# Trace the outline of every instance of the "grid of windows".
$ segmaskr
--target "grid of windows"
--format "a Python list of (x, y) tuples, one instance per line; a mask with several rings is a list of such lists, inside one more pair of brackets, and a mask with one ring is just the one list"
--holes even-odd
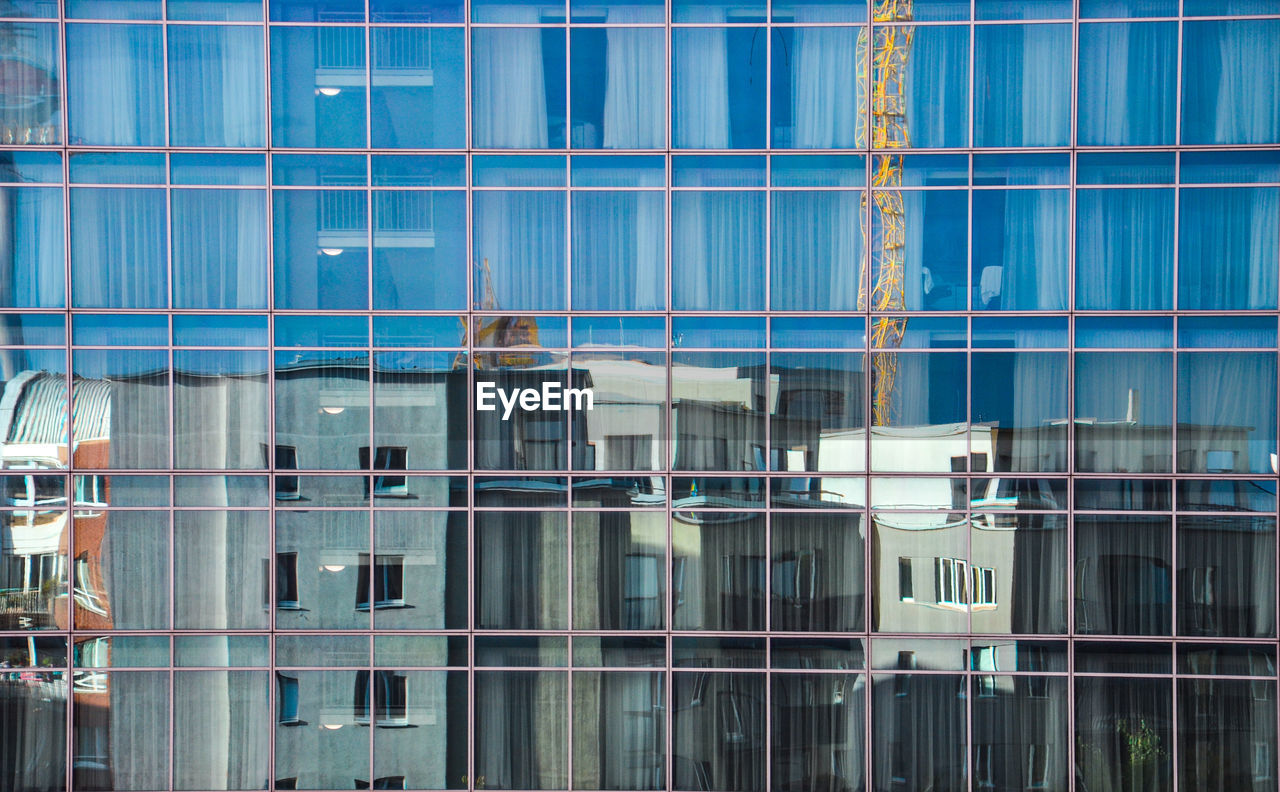
[[(0, 788), (14, 792), (423, 789), (853, 792), (1277, 790), (1277, 368), (1280, 311), (1280, 6), (1271, 0), (884, 0), (875, 3), (448, 0), (10, 0), (0, 11)], [(519, 397), (559, 387), (561, 409)]]

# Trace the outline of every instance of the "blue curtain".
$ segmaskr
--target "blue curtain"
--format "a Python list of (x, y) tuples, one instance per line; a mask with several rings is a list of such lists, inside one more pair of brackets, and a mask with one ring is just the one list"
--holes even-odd
[(1076, 304), (1082, 309), (1127, 310), (1168, 309), (1172, 307), (1172, 283), (1174, 192), (1169, 189), (1081, 189), (1077, 193), (1076, 248)]
[(1178, 446), (1177, 455), (1179, 472), (1205, 472), (1272, 473), (1276, 452), (1276, 355), (1270, 352), (1185, 352), (1178, 355)]
[(906, 70), (906, 109), (909, 140), (913, 147), (962, 147), (968, 143), (968, 125), (969, 30), (967, 26), (921, 26), (916, 28)]
[(161, 27), (153, 25), (68, 24), (66, 28), (68, 72), (69, 139), (72, 144), (158, 146), (165, 144), (163, 53)]
[(1274, 144), (1280, 137), (1280, 72), (1275, 63), (1275, 42), (1280, 41), (1280, 20), (1192, 21), (1184, 24), (1183, 105), (1183, 144)]
[(1280, 247), (1277, 219), (1280, 215), (1280, 188), (1183, 189), (1180, 193), (1179, 307), (1189, 309), (1275, 309), (1277, 297), (1277, 258)]
[(659, 192), (618, 192), (592, 191), (573, 194), (572, 236), (573, 300), (575, 308), (587, 310), (661, 310), (665, 307), (664, 226), (664, 195)]
[(974, 308), (1013, 310), (1067, 310), (1070, 219), (1069, 190), (1022, 189), (974, 191), (973, 200), (974, 229), (973, 244), (974, 254), (972, 280)]
[(172, 230), (174, 294), (174, 307), (210, 309), (261, 309), (267, 307), (266, 190), (176, 190), (172, 191)]
[(1173, 22), (1153, 23), (1109, 23), (1080, 25), (1079, 54), (1078, 142), (1083, 145), (1161, 145), (1174, 143), (1177, 64), (1177, 24)]
[(58, 188), (0, 188), (0, 262), (4, 262), (7, 273), (0, 285), (0, 304), (9, 307), (63, 307), (65, 303), (65, 273), (62, 212), (63, 208), (62, 191)]
[(765, 193), (756, 191), (680, 191), (672, 195), (672, 300), (674, 309), (713, 310), (760, 310), (764, 308), (765, 275), (764, 246), (766, 224)]
[(163, 308), (168, 306), (168, 284), (166, 254), (166, 210), (165, 193), (163, 189), (71, 188), (71, 238), (72, 298), (74, 307), (129, 308)]
[(979, 26), (976, 31), (975, 88), (975, 146), (1041, 146), (1064, 145), (1068, 144), (1070, 126), (1071, 26), (1063, 24)]
[(772, 194), (771, 279), (772, 308), (778, 310), (824, 310), (847, 311), (857, 310), (858, 282), (865, 265), (861, 212), (861, 192), (842, 191), (779, 191)]
[(265, 106), (262, 33), (260, 27), (232, 27), (174, 26), (168, 30), (171, 144), (182, 146), (263, 146), (265, 139)]

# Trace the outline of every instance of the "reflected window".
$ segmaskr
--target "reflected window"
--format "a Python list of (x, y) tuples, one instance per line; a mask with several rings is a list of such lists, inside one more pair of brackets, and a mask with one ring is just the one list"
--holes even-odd
[[(277, 673), (278, 717), (277, 721), (280, 726), (297, 726), (306, 724), (299, 717), (299, 682), (298, 678)], [(294, 788), (292, 787), (281, 787), (277, 788)]]
[[(375, 451), (372, 463), (372, 470), (398, 470), (402, 471), (407, 469), (407, 448), (402, 446), (378, 446)], [(403, 475), (374, 474), (372, 494), (376, 497), (385, 496), (404, 496), (408, 494), (407, 477)], [(360, 468), (370, 469), (369, 446), (364, 446), (359, 449), (359, 458)], [(369, 496), (368, 481), (365, 478), (365, 497)]]
[[(370, 690), (372, 686), (373, 702), (377, 726), (382, 727), (408, 726), (408, 676), (403, 673), (379, 670), (372, 673), (366, 670), (356, 672), (354, 700), (355, 719), (357, 723), (368, 724), (370, 720)], [(403, 789), (403, 785), (396, 787), (389, 786), (373, 787), (379, 789)]]
[(276, 555), (276, 576), (277, 608), (288, 610), (300, 610), (298, 589), (297, 552), (283, 552)]
[(367, 610), (370, 606), (370, 583), (373, 588), (372, 595), (374, 608), (406, 607), (403, 591), (403, 572), (404, 560), (403, 556), (378, 555), (374, 564), (372, 580), (370, 578), (370, 558), (368, 554), (360, 554), (360, 569), (357, 581), (356, 608), (362, 610)]
[[(298, 470), (298, 459), (296, 446), (287, 445), (275, 445), (273, 455), (269, 455), (267, 446), (263, 444), (264, 465), (280, 470)], [(297, 500), (301, 498), (299, 483), (299, 477), (295, 475), (275, 476), (276, 494), (276, 500)]]

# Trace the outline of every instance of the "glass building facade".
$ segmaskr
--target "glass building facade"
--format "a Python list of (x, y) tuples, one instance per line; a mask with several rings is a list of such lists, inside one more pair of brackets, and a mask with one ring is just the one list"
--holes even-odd
[[(0, 788), (8, 792), (433, 789), (845, 792), (1273, 792), (1277, 791), (1277, 337), (1280, 319), (1280, 5), (1273, 0), (887, 0), (871, 6), (815, 0), (468, 0), (5, 0), (0, 16)], [(479, 410), (478, 393), (562, 387), (565, 406)]]

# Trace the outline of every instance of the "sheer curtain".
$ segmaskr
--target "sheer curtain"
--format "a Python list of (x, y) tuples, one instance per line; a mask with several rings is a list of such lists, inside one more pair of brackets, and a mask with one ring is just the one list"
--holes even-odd
[(57, 188), (0, 188), (0, 258), (6, 273), (0, 281), (0, 303), (7, 306), (24, 307), (62, 307), (65, 303), (65, 274), (61, 190)]
[[(999, 272), (991, 272), (991, 263), (974, 271), (975, 307), (998, 307), (1005, 310), (1066, 310), (1068, 297), (1068, 244), (1070, 232), (1070, 193), (1066, 190), (1029, 190), (1002, 190), (1004, 225), (1003, 244), (999, 258), (984, 258), (984, 262), (999, 260)], [(975, 219), (981, 215), (979, 203), (983, 193), (975, 193)], [(983, 245), (983, 240), (974, 239), (975, 249)]]
[(861, 216), (861, 193), (852, 191), (789, 191), (772, 193), (773, 221), (771, 275), (772, 308), (778, 310), (857, 310), (858, 280), (864, 265), (864, 251)]
[(913, 147), (961, 147), (968, 143), (968, 120), (969, 30), (967, 26), (920, 26), (915, 28), (912, 46), (907, 62), (905, 91), (909, 139)]
[(1180, 196), (1179, 307), (1186, 309), (1274, 309), (1276, 305), (1277, 279), (1277, 258), (1280, 246), (1277, 218), (1280, 214), (1280, 188), (1215, 188), (1211, 189), (1183, 189)]
[(495, 290), (497, 303), (502, 309), (527, 310), (557, 310), (565, 307), (565, 193), (561, 191), (480, 191), (473, 195), (475, 290), (477, 301), (483, 293), (486, 265)]
[[(603, 148), (663, 148), (665, 141), (665, 112), (661, 86), (665, 81), (666, 55), (659, 31), (610, 27), (606, 29), (606, 62), (603, 128)], [(644, 22), (652, 16), (640, 9), (620, 7), (608, 9), (609, 23)]]
[(1077, 519), (1074, 587), (1076, 628), (1079, 633), (1100, 635), (1170, 635), (1172, 623), (1171, 527), (1169, 518), (1108, 515)]
[(672, 288), (674, 308), (704, 310), (759, 310), (764, 308), (764, 245), (766, 222), (765, 193), (756, 191), (680, 191), (672, 195)]
[(1146, 473), (1170, 472), (1172, 468), (1172, 354), (1165, 352), (1132, 351), (1128, 352), (1084, 352), (1076, 354), (1074, 415), (1075, 429), (1076, 469), (1083, 472)]
[(1019, 146), (1064, 145), (1068, 143), (1070, 123), (1071, 29), (1069, 25), (1038, 24), (980, 26), (977, 30), (977, 42), (975, 114), (975, 144), (982, 146)]
[(1276, 636), (1276, 614), (1275, 521), (1269, 517), (1199, 517), (1186, 515), (1178, 519), (1178, 630), (1181, 635), (1270, 638)]
[(265, 308), (267, 300), (266, 231), (266, 193), (260, 190), (172, 190), (172, 229), (174, 292), (174, 306), (178, 308)]
[(1178, 422), (1179, 432), (1177, 454), (1179, 472), (1246, 472), (1271, 474), (1276, 453), (1276, 355), (1270, 352), (1185, 352), (1178, 355)]
[(1170, 679), (1136, 679), (1117, 677), (1085, 677), (1075, 680), (1077, 737), (1076, 776), (1080, 785), (1092, 792), (1161, 792), (1170, 788), (1173, 748), (1169, 726), (1172, 716)]
[[(486, 148), (545, 148), (548, 144), (548, 113), (543, 64), (542, 30), (537, 28), (480, 29), (472, 32), (473, 134), (475, 146)], [(538, 9), (520, 9), (528, 14), (528, 22), (538, 22)]]
[(594, 191), (573, 193), (573, 294), (574, 308), (592, 310), (661, 310), (665, 305), (663, 245), (665, 241), (663, 195), (657, 192), (615, 192)]
[(772, 596), (772, 626), (774, 630), (825, 632), (861, 630), (863, 612), (864, 546), (856, 518), (842, 515), (819, 515), (779, 514), (773, 520)]
[(1274, 143), (1280, 135), (1280, 83), (1274, 65), (1274, 43), (1280, 35), (1280, 20), (1241, 20), (1237, 21), (1201, 21), (1186, 23), (1184, 30), (1185, 66), (1183, 70), (1183, 144), (1234, 143), (1241, 144)]
[[(728, 30), (721, 28), (687, 28), (675, 31), (673, 62), (673, 145), (678, 148), (729, 148), (732, 144), (729, 104)], [(705, 22), (723, 21), (723, 11), (708, 13)]]
[[(792, 124), (790, 148), (848, 148), (857, 146), (861, 112), (866, 108), (858, 95), (856, 74), (866, 55), (865, 44), (859, 46), (860, 27), (799, 27), (794, 29), (791, 76)], [(831, 22), (830, 14), (800, 8), (795, 11), (796, 22), (803, 22), (815, 17)], [(845, 15), (854, 16), (851, 6)]]
[(164, 58), (161, 29), (159, 25), (119, 25), (73, 24), (67, 26), (69, 138), (73, 144), (160, 146), (165, 144), (162, 65)]
[(1079, 35), (1080, 92), (1077, 136), (1082, 145), (1160, 145), (1174, 142), (1177, 65), (1177, 23), (1106, 23), (1081, 25)]
[[(504, 670), (475, 672), (474, 706), (475, 732), (475, 772), (478, 780), (483, 775), (486, 788), (528, 790), (566, 788), (568, 780), (567, 733), (568, 673), (556, 671)], [(476, 664), (491, 663), (478, 647)]]
[(665, 738), (665, 674), (661, 672), (579, 672), (574, 675), (573, 707), (574, 733), (574, 787), (581, 789), (627, 790), (663, 789), (665, 784), (663, 768), (666, 751)]
[(264, 142), (264, 90), (262, 40), (261, 31), (258, 27), (217, 27), (183, 26), (168, 30), (170, 85), (170, 120), (172, 145), (193, 146), (261, 146)]
[(78, 307), (142, 308), (162, 308), (168, 305), (165, 192), (159, 189), (72, 188), (71, 193), (71, 257), (73, 276), (73, 304)]
[(1172, 307), (1172, 273), (1174, 222), (1173, 190), (1164, 189), (1081, 189), (1077, 193), (1076, 248), (1076, 308), (1089, 309), (1136, 310), (1167, 309)]
[(866, 702), (865, 677), (853, 674), (778, 674), (773, 677), (772, 716), (772, 762), (773, 788), (790, 792), (840, 792), (844, 790), (862, 789), (865, 775), (865, 716)]
[[(996, 455), (996, 469), (1029, 472), (1055, 472), (1067, 470), (1067, 425), (1070, 409), (1067, 397), (1069, 386), (1069, 355), (1065, 352), (1036, 352), (1020, 351), (1011, 354), (1014, 404), (1012, 418), (1013, 435), (1009, 453), (1011, 457), (1006, 465), (1003, 460), (1003, 448)], [(1020, 347), (1054, 346), (1054, 341), (1035, 331), (1022, 331), (1018, 333)], [(977, 370), (977, 356), (974, 356), (974, 383), (999, 381), (998, 375), (990, 379), (980, 378)], [(997, 359), (1006, 357), (997, 353)]]

